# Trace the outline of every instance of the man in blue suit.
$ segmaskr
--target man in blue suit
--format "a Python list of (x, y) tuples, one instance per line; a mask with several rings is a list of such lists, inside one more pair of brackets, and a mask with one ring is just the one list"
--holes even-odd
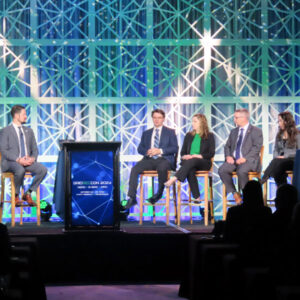
[(159, 184), (157, 192), (147, 200), (154, 205), (162, 196), (164, 189), (164, 184), (167, 180), (168, 170), (176, 168), (176, 157), (178, 150), (178, 144), (175, 130), (169, 128), (163, 125), (165, 118), (165, 112), (160, 109), (156, 109), (151, 113), (154, 127), (143, 132), (141, 140), (137, 152), (145, 157), (134, 166), (131, 171), (129, 183), (128, 198), (126, 206), (123, 208), (128, 209), (136, 204), (137, 205), (136, 196), (139, 174), (147, 170), (156, 170), (158, 173), (158, 178)]

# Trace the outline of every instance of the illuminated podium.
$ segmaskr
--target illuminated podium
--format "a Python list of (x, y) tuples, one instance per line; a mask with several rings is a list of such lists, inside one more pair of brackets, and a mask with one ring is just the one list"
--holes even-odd
[(119, 165), (119, 154), (121, 142), (64, 142), (62, 145), (62, 152), (64, 164), (64, 186), (65, 214), (64, 218), (66, 230), (75, 229), (119, 229), (120, 184)]

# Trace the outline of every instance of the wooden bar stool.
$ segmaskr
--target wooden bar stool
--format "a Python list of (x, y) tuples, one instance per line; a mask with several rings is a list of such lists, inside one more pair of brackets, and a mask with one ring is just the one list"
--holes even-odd
[[(267, 206), (271, 206), (269, 207), (275, 206), (274, 201), (275, 200), (267, 199), (268, 197), (268, 181), (264, 183), (263, 188), (263, 193), (264, 205)], [(291, 183), (293, 180), (293, 171), (290, 170), (285, 172), (286, 173), (288, 178), (290, 178)]]
[(212, 158), (212, 162), (211, 169), (207, 171), (196, 171), (195, 173), (196, 177), (200, 178), (204, 178), (204, 199), (200, 199), (200, 202), (192, 200), (190, 187), (188, 187), (189, 197), (188, 201), (187, 202), (183, 202), (181, 198), (181, 183), (178, 179), (177, 183), (178, 193), (177, 191), (178, 197), (178, 201), (177, 205), (178, 213), (177, 211), (178, 220), (177, 224), (180, 225), (181, 215), (181, 206), (189, 206), (190, 220), (190, 224), (193, 224), (192, 213), (192, 207), (198, 207), (203, 206), (203, 201), (204, 203), (204, 223), (206, 227), (208, 224), (209, 206), (210, 204), (210, 209), (212, 216), (212, 221), (211, 219), (212, 224), (214, 223), (213, 202), (213, 190), (212, 186), (213, 166), (214, 159)]
[[(15, 201), (15, 191), (14, 174), (11, 172), (2, 172), (1, 175), (1, 188), (0, 209), (0, 222), (2, 222), (2, 219), (4, 207), (5, 203), (10, 203), (11, 207), (11, 226), (14, 227), (15, 225), (15, 208), (16, 210)], [(37, 221), (37, 225), (40, 226), (40, 188), (39, 186), (36, 192), (36, 207)], [(11, 195), (10, 200), (5, 200), (5, 183), (6, 179), (10, 179), (11, 189), (10, 188)], [(20, 206), (20, 225), (23, 225), (23, 208), (26, 207), (32, 207), (27, 204), (23, 204), (25, 205)], [(26, 172), (24, 178), (31, 178), (33, 177), (31, 173), (30, 172)], [(21, 197), (22, 197), (24, 193), (24, 189), (22, 187), (21, 192)]]
[[(222, 196), (223, 216), (223, 220), (226, 220), (227, 210), (228, 206), (229, 207), (237, 205), (235, 203), (233, 204), (229, 203), (228, 199), (227, 198), (227, 193), (225, 185), (223, 183), (222, 188)], [(261, 178), (261, 172), (248, 172), (248, 177), (249, 181), (254, 179), (255, 178)], [(262, 146), (260, 152), (260, 164), (262, 165), (264, 150), (264, 146)], [(237, 174), (236, 172), (232, 172), (232, 177), (238, 179)]]
[[(164, 201), (159, 200), (158, 202), (153, 205), (151, 203), (145, 202), (144, 201), (144, 178), (151, 177), (152, 181), (152, 194), (154, 190), (154, 179), (158, 177), (158, 175), (157, 171), (152, 170), (150, 171), (145, 171), (140, 174), (140, 206), (139, 204), (140, 213), (139, 224), (142, 225), (143, 221), (143, 212), (144, 206), (152, 206), (153, 208), (153, 223), (156, 224), (156, 221), (155, 208), (161, 206), (165, 206), (166, 208), (166, 222), (167, 226), (169, 224), (170, 212), (170, 188), (166, 188), (166, 200)], [(173, 199), (174, 203), (175, 219), (176, 224), (178, 219), (177, 214), (176, 195), (176, 191), (175, 182), (173, 185)], [(168, 171), (168, 179), (170, 178), (171, 172), (172, 171)]]

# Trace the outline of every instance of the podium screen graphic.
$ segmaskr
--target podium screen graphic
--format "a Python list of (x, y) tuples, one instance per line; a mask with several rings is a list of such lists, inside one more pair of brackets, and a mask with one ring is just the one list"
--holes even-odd
[(71, 195), (72, 199), (71, 206), (71, 224), (74, 226), (112, 226), (114, 222), (113, 195), (113, 180), (114, 176), (113, 165), (113, 153), (110, 151), (72, 151), (70, 155), (71, 161)]

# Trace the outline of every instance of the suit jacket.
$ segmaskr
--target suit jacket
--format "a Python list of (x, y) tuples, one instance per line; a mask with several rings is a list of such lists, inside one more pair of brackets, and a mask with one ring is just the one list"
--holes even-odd
[[(207, 139), (201, 139), (200, 152), (203, 158), (210, 161), (213, 156), (214, 158), (215, 152), (215, 141), (213, 133), (209, 133)], [(188, 132), (185, 137), (181, 151), (181, 156), (185, 155), (190, 154), (191, 147), (194, 137), (191, 132)]]
[[(248, 129), (244, 138), (241, 150), (243, 156), (252, 166), (252, 171), (260, 171), (261, 169), (260, 158), (260, 154), (261, 148), (263, 144), (263, 138), (262, 131), (260, 128), (253, 126), (250, 123)], [(227, 141), (224, 148), (225, 158), (228, 156), (233, 156), (234, 151), (236, 150), (236, 146), (238, 137), (239, 130), (238, 126), (231, 131)]]
[[(177, 138), (175, 132), (175, 130), (169, 128), (163, 125), (160, 138), (159, 147), (163, 152), (162, 157), (170, 161), (172, 169), (173, 168), (174, 170), (176, 163), (176, 158), (178, 151), (178, 145)], [(151, 148), (151, 141), (152, 135), (154, 128), (151, 128), (151, 129), (144, 131), (142, 135), (140, 143), (138, 147), (138, 153), (142, 155), (146, 156), (147, 151)]]
[[(19, 157), (20, 153), (19, 141), (18, 136), (15, 129), (12, 124), (0, 130), (0, 151), (2, 155), (1, 165), (3, 172), (9, 168), (9, 162), (14, 161)], [(36, 140), (32, 128), (22, 126), (23, 131), (25, 136), (27, 152), (28, 156), (34, 157), (37, 161), (38, 154), (38, 150)]]
[(296, 137), (296, 145), (295, 143), (294, 147), (290, 147), (286, 141), (285, 145), (284, 142), (282, 138), (278, 139), (276, 139), (275, 143), (274, 152), (273, 154), (275, 159), (278, 156), (282, 156), (282, 155), (286, 158), (295, 158), (297, 149), (300, 149), (300, 133), (298, 133)]

